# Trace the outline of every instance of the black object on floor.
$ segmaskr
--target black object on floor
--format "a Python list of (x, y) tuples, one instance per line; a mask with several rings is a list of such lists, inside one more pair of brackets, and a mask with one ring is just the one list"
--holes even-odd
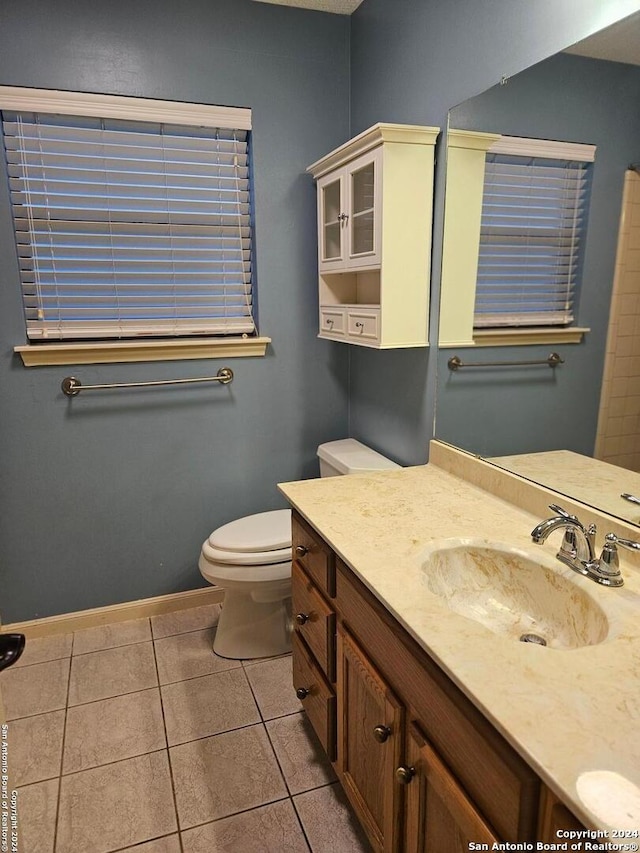
[(26, 643), (25, 635), (17, 633), (13, 634), (8, 634), (0, 635), (0, 672), (15, 663), (20, 657), (25, 647)]

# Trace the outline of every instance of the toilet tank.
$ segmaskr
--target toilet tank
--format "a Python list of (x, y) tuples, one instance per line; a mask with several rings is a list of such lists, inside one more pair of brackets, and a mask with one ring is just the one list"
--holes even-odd
[(394, 469), (400, 469), (400, 466), (355, 439), (345, 439), (324, 443), (319, 446), (317, 452), (319, 459), (321, 477), (370, 472)]

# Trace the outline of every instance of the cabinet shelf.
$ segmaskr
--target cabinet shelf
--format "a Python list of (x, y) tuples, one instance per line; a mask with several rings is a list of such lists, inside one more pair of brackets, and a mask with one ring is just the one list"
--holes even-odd
[[(386, 124), (377, 124), (310, 166), (307, 170), (318, 183), (318, 242), (320, 337), (377, 348), (428, 346), (428, 326), (434, 149), (439, 128)], [(355, 311), (372, 312), (363, 317), (355, 317)]]

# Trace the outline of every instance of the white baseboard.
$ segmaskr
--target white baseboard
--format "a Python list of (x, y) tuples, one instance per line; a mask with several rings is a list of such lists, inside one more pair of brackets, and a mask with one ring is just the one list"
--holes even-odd
[(3, 625), (0, 629), (0, 633), (22, 633), (33, 639), (58, 634), (63, 634), (90, 627), (152, 616), (185, 609), (222, 602), (224, 597), (224, 589), (220, 587), (206, 587), (193, 590), (81, 611), (22, 622)]

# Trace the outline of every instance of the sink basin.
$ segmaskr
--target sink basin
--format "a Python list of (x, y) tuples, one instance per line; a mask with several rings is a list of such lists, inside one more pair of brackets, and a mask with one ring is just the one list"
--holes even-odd
[(573, 649), (597, 644), (606, 639), (609, 628), (607, 616), (599, 605), (579, 584), (561, 574), (564, 568), (558, 563), (558, 571), (544, 563), (550, 559), (545, 553), (541, 559), (503, 544), (458, 540), (445, 540), (430, 550), (422, 565), (427, 588), (454, 612), (481, 624), (496, 634), (558, 649)]

